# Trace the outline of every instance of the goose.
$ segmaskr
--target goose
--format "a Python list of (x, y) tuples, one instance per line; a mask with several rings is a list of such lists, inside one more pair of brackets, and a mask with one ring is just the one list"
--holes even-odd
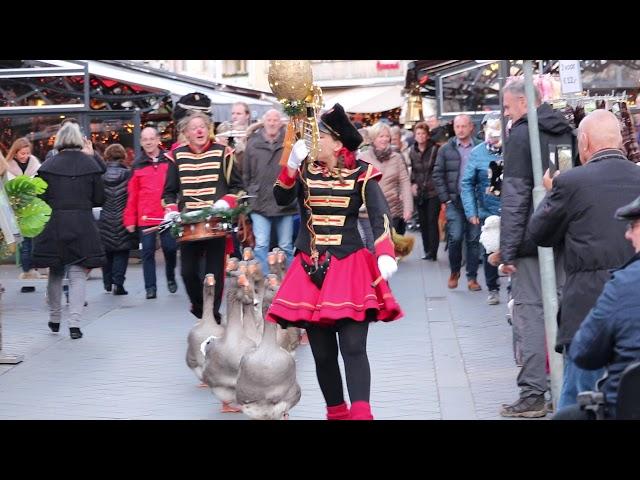
[[(301, 390), (296, 378), (296, 366), (294, 358), (285, 350), (278, 345), (276, 340), (277, 330), (277, 325), (271, 322), (266, 322), (263, 318), (264, 330), (261, 343), (258, 347), (247, 352), (241, 360), (236, 386), (236, 399), (243, 413), (253, 419), (267, 420), (272, 419), (287, 419), (289, 410), (297, 404), (301, 397)], [(262, 309), (258, 314), (262, 317)]]
[[(291, 326), (286, 328), (286, 329), (277, 324), (277, 344), (293, 355), (295, 355), (295, 350), (300, 342), (300, 328)], [(265, 282), (265, 291), (262, 303), (262, 317), (265, 318), (268, 310), (279, 287), (279, 282), (276, 274), (269, 274)]]
[[(203, 342), (211, 338), (215, 339), (222, 337), (225, 328), (215, 322), (213, 311), (216, 281), (214, 275), (210, 273), (205, 276), (203, 290), (203, 316), (192, 328), (189, 333), (187, 338), (188, 346), (186, 356), (186, 363), (200, 381), (203, 382), (203, 373), (205, 358), (200, 348)], [(201, 383), (199, 387), (206, 387), (206, 383)]]
[(248, 284), (242, 297), (243, 310), (242, 321), (242, 326), (244, 334), (258, 345), (260, 342), (262, 335), (262, 327), (260, 320), (256, 314), (256, 307), (260, 304), (259, 297), (256, 296), (256, 289), (254, 285), (254, 279), (250, 276), (246, 276)]
[(253, 302), (253, 292), (246, 277), (241, 274), (234, 277), (227, 294), (227, 326), (222, 337), (206, 345), (205, 352), (205, 365), (203, 375), (203, 380), (211, 389), (213, 393), (222, 403), (222, 412), (240, 412), (238, 408), (232, 407), (230, 403), (235, 402), (235, 388), (240, 361), (245, 353), (256, 346), (255, 342), (247, 338), (243, 330), (242, 320), (243, 310), (243, 299), (249, 295)]
[(242, 256), (244, 261), (249, 261), (254, 259), (255, 258), (255, 254), (252, 248), (250, 247), (245, 247), (243, 250)]

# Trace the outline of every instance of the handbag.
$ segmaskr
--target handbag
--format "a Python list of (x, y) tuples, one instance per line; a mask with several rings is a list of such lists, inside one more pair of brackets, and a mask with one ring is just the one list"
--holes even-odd
[(316, 285), (318, 289), (321, 289), (327, 272), (329, 267), (331, 255), (328, 251), (323, 262), (318, 264), (317, 269), (314, 263), (310, 264), (306, 262), (301, 258), (301, 263), (305, 271), (308, 275), (311, 281)]

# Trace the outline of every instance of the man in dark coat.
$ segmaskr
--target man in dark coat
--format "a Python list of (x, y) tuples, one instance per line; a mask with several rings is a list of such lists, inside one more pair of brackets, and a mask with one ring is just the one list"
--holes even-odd
[(614, 219), (613, 213), (621, 203), (629, 203), (640, 194), (640, 169), (626, 158), (624, 152), (618, 149), (622, 144), (619, 122), (613, 114), (604, 110), (595, 110), (581, 122), (578, 137), (578, 148), (583, 165), (551, 178), (548, 171), (545, 175), (545, 187), (551, 190), (537, 208), (529, 223), (529, 232), (537, 245), (547, 247), (564, 244), (564, 267), (566, 275), (560, 310), (556, 349), (564, 353), (564, 369), (562, 393), (558, 402), (558, 408), (563, 408), (577, 403), (577, 393), (593, 389), (603, 370), (582, 370), (571, 360), (570, 349), (573, 336), (601, 293), (605, 283), (610, 277), (610, 270), (620, 267), (633, 253), (633, 249), (624, 239), (624, 225)]
[[(579, 368), (595, 370), (605, 367), (607, 373), (598, 386), (605, 396), (605, 418), (616, 418), (619, 385), (622, 374), (629, 365), (640, 360), (640, 295), (638, 295), (638, 286), (640, 282), (640, 196), (631, 203), (616, 210), (616, 218), (629, 221), (624, 237), (632, 243), (635, 254), (624, 266), (614, 273), (612, 279), (607, 282), (595, 305), (578, 329), (573, 338), (569, 355)], [(560, 420), (589, 419), (593, 418), (591, 412), (582, 410), (578, 405), (573, 405), (558, 412), (553, 418)], [(634, 168), (639, 168), (628, 162)]]
[(472, 135), (474, 127), (473, 123), (468, 115), (457, 115), (453, 121), (455, 136), (439, 149), (433, 173), (433, 179), (441, 202), (445, 204), (447, 223), (449, 260), (451, 272), (448, 282), (448, 288), (452, 289), (457, 288), (462, 264), (462, 249), (463, 239), (466, 240), (466, 272), (469, 290), (476, 291), (482, 289), (476, 280), (479, 262), (480, 250), (479, 238), (480, 234), (480, 226), (468, 222), (466, 218), (460, 195), (462, 178), (472, 149), (480, 142)]
[[(546, 405), (544, 395), (547, 389), (545, 328), (537, 248), (526, 227), (533, 212), (532, 188), (534, 184), (527, 114), (527, 103), (523, 79), (518, 79), (506, 85), (503, 90), (504, 113), (513, 123), (509, 136), (505, 144), (501, 220), (500, 251), (504, 273), (512, 276), (512, 294), (514, 302), (512, 321), (521, 341), (523, 364), (517, 378), (520, 394), (519, 399), (511, 405), (503, 405), (500, 415), (510, 417), (540, 417), (546, 415)], [(535, 89), (543, 171), (548, 168), (549, 152), (555, 149), (550, 145), (567, 145), (575, 152), (572, 128), (564, 117), (545, 103), (540, 105), (539, 94)], [(556, 277), (559, 289), (563, 282), (564, 270), (556, 267)]]
[(104, 198), (104, 190), (102, 176), (105, 170), (95, 159), (81, 150), (87, 141), (83, 136), (77, 123), (65, 123), (56, 136), (54, 147), (60, 152), (43, 163), (37, 174), (46, 181), (48, 186), (42, 198), (52, 209), (52, 214), (42, 233), (34, 238), (33, 255), (33, 264), (37, 267), (51, 267), (48, 282), (48, 300), (50, 311), (49, 328), (55, 332), (59, 330), (61, 315), (62, 280), (65, 274), (65, 267), (68, 267), (70, 315), (69, 323), (71, 338), (76, 339), (81, 338), (82, 334), (79, 327), (82, 310), (85, 302), (85, 284), (88, 269), (99, 267), (105, 264), (105, 254), (91, 208), (102, 205)]

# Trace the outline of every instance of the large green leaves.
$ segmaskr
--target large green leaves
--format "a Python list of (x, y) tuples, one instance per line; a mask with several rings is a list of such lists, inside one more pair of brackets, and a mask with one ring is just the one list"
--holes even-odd
[(51, 214), (51, 208), (41, 199), (36, 196), (45, 192), (48, 184), (41, 178), (33, 178), (26, 176), (19, 176), (5, 183), (5, 189), (8, 195), (16, 216), (21, 233), (25, 237), (34, 237), (41, 233), (49, 219)]
[(23, 236), (31, 238), (40, 234), (49, 220), (52, 211), (49, 205), (40, 198), (34, 198), (31, 202), (17, 213), (18, 225)]

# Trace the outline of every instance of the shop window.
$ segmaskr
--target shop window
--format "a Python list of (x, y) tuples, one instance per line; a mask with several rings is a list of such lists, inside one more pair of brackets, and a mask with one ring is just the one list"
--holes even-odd
[(499, 85), (499, 63), (488, 62), (470, 66), (440, 75), (438, 99), (441, 115), (455, 115), (463, 113), (472, 114), (477, 114), (500, 110)]

